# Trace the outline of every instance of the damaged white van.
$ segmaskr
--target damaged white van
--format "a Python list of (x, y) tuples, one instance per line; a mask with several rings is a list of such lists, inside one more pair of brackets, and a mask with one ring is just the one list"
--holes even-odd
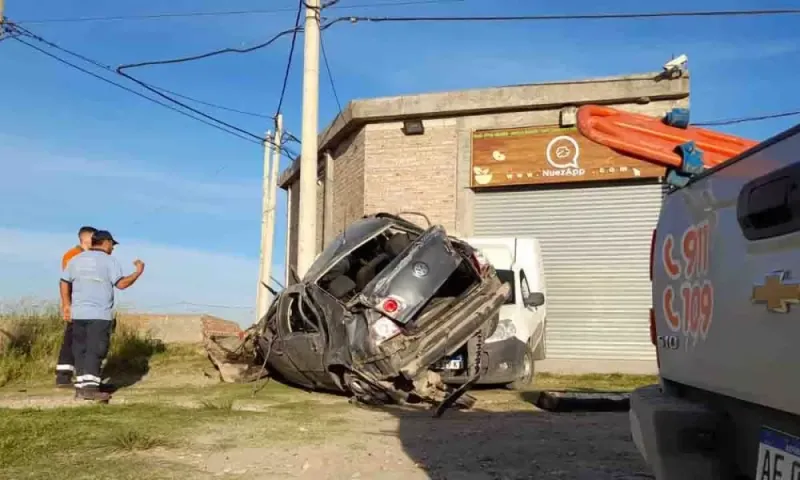
[(480, 252), (486, 260), (493, 265), (500, 280), (510, 286), (510, 292), (499, 312), (499, 321), (494, 331), (480, 347), (474, 339), (453, 355), (442, 360), (436, 367), (444, 381), (451, 384), (460, 384), (467, 381), (473, 374), (466, 370), (473, 356), (480, 356), (481, 375), (477, 383), (487, 385), (506, 385), (513, 389), (524, 389), (533, 382), (536, 361), (545, 359), (546, 306), (547, 308), (545, 274), (539, 241), (531, 237), (474, 237), (463, 239)]

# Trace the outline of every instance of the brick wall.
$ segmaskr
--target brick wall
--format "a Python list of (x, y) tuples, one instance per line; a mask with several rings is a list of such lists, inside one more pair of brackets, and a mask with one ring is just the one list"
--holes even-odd
[(325, 211), (324, 196), (326, 187), (324, 174), (318, 177), (317, 186), (317, 193), (316, 197), (317, 209), (316, 232), (315, 255), (322, 250), (324, 243), (324, 215)]
[[(424, 121), (425, 131), (423, 135), (407, 136), (402, 133), (402, 122), (368, 124), (335, 147), (330, 153), (333, 159), (333, 181), (330, 187), (325, 184), (325, 175), (321, 171), (317, 192), (317, 251), (333, 239), (348, 224), (366, 213), (381, 212), (418, 211), (427, 214), (432, 222), (444, 225), (450, 233), (457, 235), (470, 235), (472, 231), (472, 191), (469, 186), (469, 177), (472, 131), (478, 129), (502, 128), (558, 124), (560, 109), (477, 115), (443, 119), (429, 119)], [(688, 99), (659, 101), (643, 104), (614, 105), (615, 107), (644, 114), (659, 116), (675, 106), (687, 107)], [(291, 190), (291, 207), (289, 223), (289, 264), (295, 266), (297, 257), (296, 245), (298, 222), (299, 190), (295, 181)], [(325, 204), (325, 187), (332, 188), (331, 206)], [(329, 229), (325, 229), (325, 211), (331, 207)]]
[(449, 230), (455, 228), (456, 214), (456, 175), (457, 141), (456, 120), (451, 119), (424, 120), (425, 133), (421, 135), (407, 136), (401, 131), (402, 122), (366, 125), (367, 136), (365, 170), (365, 195), (364, 202), (366, 212), (385, 211), (393, 213), (401, 211), (414, 211), (425, 213), (433, 223), (439, 223)]
[[(287, 239), (288, 255), (287, 273), (289, 266), (296, 269), (297, 263), (297, 242), (299, 215), (299, 182), (294, 182), (290, 188), (289, 194), (288, 233)], [(291, 273), (288, 277), (291, 283), (292, 276)]]
[(331, 153), (333, 160), (333, 200), (332, 219), (330, 232), (324, 232), (326, 245), (352, 221), (364, 215), (364, 201), (365, 189), (364, 166), (366, 133), (363, 128), (339, 145)]

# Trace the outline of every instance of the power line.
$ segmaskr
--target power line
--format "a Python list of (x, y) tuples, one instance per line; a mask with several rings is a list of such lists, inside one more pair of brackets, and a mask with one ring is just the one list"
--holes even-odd
[[(28, 36), (49, 46), (67, 54), (115, 74), (117, 74), (111, 66), (100, 62), (65, 48), (46, 39), (15, 23), (16, 28)], [(210, 107), (244, 115), (274, 120), (274, 116), (258, 113), (240, 110), (210, 102), (193, 97), (161, 87), (149, 84), (152, 87), (169, 94)]]
[[(180, 97), (218, 108), (229, 110), (233, 109), (194, 98), (152, 85), (116, 71), (110, 66), (47, 40), (25, 28), (13, 25), (17, 31), (26, 36), (43, 43), (53, 48), (114, 74), (123, 76), (170, 102), (194, 113), (210, 121), (209, 122), (203, 121), (207, 125), (214, 125), (210, 122), (218, 124), (213, 126), (225, 126), (221, 130), (231, 133), (238, 132), (237, 137), (246, 139), (262, 144), (267, 140), (260, 136), (209, 115), (174, 99), (162, 92), (168, 92)], [(155, 100), (137, 92), (137, 94), (152, 101)], [(171, 108), (171, 110), (186, 113), (179, 109)], [(192, 115), (187, 116), (197, 120), (201, 119)], [(160, 105), (168, 106), (162, 102), (155, 102)], [(257, 115), (250, 112), (236, 112)], [(126, 88), (126, 90), (133, 92), (133, 90)], [(274, 118), (265, 115), (266, 118)]]
[[(21, 20), (18, 24), (30, 24), (78, 23), (107, 21), (150, 20), (156, 20), (174, 18), (207, 17), (234, 16), (262, 14), (273, 14), (294, 11), (294, 8), (280, 8), (276, 9), (259, 9), (228, 11), (204, 11), (182, 12), (169, 12), (150, 14), (89, 17), (77, 17)], [(371, 8), (386, 7), (456, 3), (461, 3), (466, 0), (410, 0), (397, 2), (381, 2), (325, 7), (336, 9)]]
[(282, 107), (288, 83), (288, 79), (290, 74), (296, 42), (297, 36), (300, 26), (300, 20), (302, 12), (302, 9), (305, 3), (304, 0), (300, 0), (298, 4), (290, 48), (286, 67), (281, 91), (275, 117), (277, 117), (281, 112)]
[(719, 120), (706, 122), (693, 123), (693, 125), (700, 126), (720, 126), (729, 125), (759, 121), (796, 116), (800, 115), (800, 110), (786, 112), (773, 114), (769, 114), (757, 116), (743, 117), (732, 119)]
[(682, 17), (714, 17), (747, 16), (782, 15), (800, 14), (800, 9), (761, 9), (757, 10), (735, 10), (667, 12), (631, 13), (574, 14), (556, 15), (530, 15), (508, 16), (419, 16), (397, 17), (362, 17), (356, 16), (348, 18), (352, 22), (362, 21), (379, 23), (382, 22), (479, 22), (502, 21), (542, 21), (565, 20), (598, 20), (621, 19), (636, 19)]
[[(136, 83), (143, 88), (170, 102), (204, 118), (209, 121), (225, 127), (224, 131), (231, 131), (238, 132), (240, 138), (244, 137), (248, 137), (259, 144), (263, 144), (267, 140), (260, 136), (212, 116), (205, 113), (171, 97), (162, 91), (166, 89), (159, 88), (137, 79), (118, 70), (116, 71), (109, 66), (83, 55), (60, 46), (41, 37), (28, 30), (23, 27), (15, 27), (26, 36), (73, 56), (104, 70), (120, 75)], [(192, 115), (191, 118), (197, 118)]]
[(261, 143), (215, 124), (194, 116), (184, 111), (153, 98), (147, 96), (139, 92), (121, 84), (96, 74), (73, 63), (19, 38), (20, 34), (11, 38), (61, 63), (104, 82), (164, 107), (212, 127), (219, 130), (247, 141), (259, 144)]
[(249, 53), (259, 49), (267, 47), (283, 36), (302, 30), (302, 28), (292, 28), (278, 33), (266, 41), (251, 47), (243, 48), (225, 48), (201, 54), (190, 56), (164, 60), (156, 61), (143, 62), (131, 64), (125, 64), (118, 67), (116, 70), (119, 74), (123, 70), (148, 66), (173, 64), (189, 62), (227, 53)]
[[(663, 18), (672, 17), (709, 17), (800, 14), (800, 9), (779, 9), (763, 10), (730, 10), (708, 11), (665, 12), (598, 14), (554, 15), (494, 16), (437, 16), (393, 17), (345, 16), (332, 19), (320, 27), (320, 31), (325, 30), (338, 23), (343, 22), (357, 23), (362, 22), (382, 23), (419, 22), (480, 22), (503, 21), (541, 21), (564, 20), (594, 20), (627, 19)], [(117, 68), (118, 73), (122, 70), (147, 66), (173, 64), (193, 61), (227, 53), (248, 53), (266, 47), (283, 36), (303, 31), (300, 26), (280, 32), (265, 42), (246, 48), (224, 48), (202, 54), (165, 60), (136, 63), (123, 65)]]
[(329, 63), (325, 48), (322, 34), (320, 34), (320, 44), (322, 55), (326, 69), (331, 88), (339, 110), (339, 115), (343, 117), (343, 109), (337, 91), (334, 80)]

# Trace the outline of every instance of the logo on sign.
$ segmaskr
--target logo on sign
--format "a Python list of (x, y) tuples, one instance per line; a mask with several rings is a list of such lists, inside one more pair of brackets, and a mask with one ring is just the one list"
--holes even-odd
[(585, 169), (580, 168), (578, 161), (580, 154), (580, 148), (577, 141), (570, 136), (562, 135), (554, 138), (549, 142), (546, 148), (546, 159), (549, 165), (554, 168), (542, 170), (542, 176), (581, 176), (585, 174)]

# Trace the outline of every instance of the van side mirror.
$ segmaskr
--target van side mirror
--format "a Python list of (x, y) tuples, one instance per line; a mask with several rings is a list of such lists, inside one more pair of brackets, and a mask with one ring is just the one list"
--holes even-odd
[(524, 300), (524, 305), (528, 307), (537, 307), (541, 306), (545, 304), (545, 297), (544, 293), (538, 292), (531, 292)]

